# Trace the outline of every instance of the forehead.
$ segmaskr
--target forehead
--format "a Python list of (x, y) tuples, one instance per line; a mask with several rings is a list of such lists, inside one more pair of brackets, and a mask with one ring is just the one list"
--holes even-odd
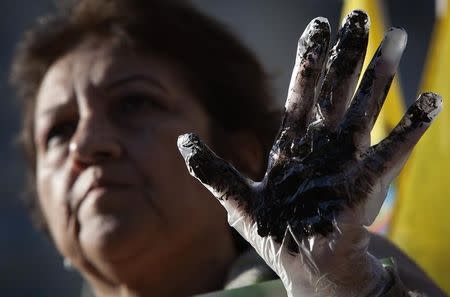
[(80, 45), (63, 56), (51, 65), (43, 79), (37, 95), (36, 114), (54, 105), (66, 104), (77, 92), (81, 92), (87, 88), (103, 88), (112, 83), (131, 77), (144, 76), (148, 79), (165, 86), (170, 94), (189, 93), (189, 88), (185, 79), (178, 67), (166, 59), (162, 59), (151, 53), (144, 53), (124, 44), (111, 39), (99, 38), (86, 38)]

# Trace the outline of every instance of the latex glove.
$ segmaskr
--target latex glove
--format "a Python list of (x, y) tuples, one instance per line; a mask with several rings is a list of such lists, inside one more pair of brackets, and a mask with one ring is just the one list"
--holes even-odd
[[(406, 32), (395, 27), (389, 30), (364, 75), (359, 88), (352, 100), (366, 50), (369, 23), (367, 15), (360, 11), (353, 11), (345, 20), (338, 34), (338, 40), (328, 57), (330, 29), (327, 19), (317, 17), (308, 26), (299, 41), (297, 56), (280, 132), (270, 153), (268, 169), (262, 181), (256, 182), (243, 176), (227, 162), (219, 158), (193, 134), (181, 135), (178, 141), (178, 147), (185, 160), (190, 173), (204, 184), (219, 200), (228, 212), (228, 221), (256, 250), (272, 269), (280, 276), (289, 296), (381, 296), (387, 288), (390, 277), (377, 260), (367, 252), (369, 237), (365, 225), (372, 223), (386, 195), (390, 183), (400, 171), (412, 149), (441, 108), (441, 97), (432, 93), (424, 94), (410, 107), (397, 127), (379, 144), (370, 147), (370, 132), (379, 113), (406, 44)], [(324, 67), (326, 72), (322, 83), (318, 84)]]

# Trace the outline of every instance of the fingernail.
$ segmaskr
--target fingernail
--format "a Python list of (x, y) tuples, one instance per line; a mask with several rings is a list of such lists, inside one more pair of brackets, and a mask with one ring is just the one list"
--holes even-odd
[(198, 141), (198, 137), (195, 134), (191, 133), (185, 133), (187, 134), (180, 135), (177, 140), (177, 145), (180, 152), (184, 159), (187, 160), (189, 156), (193, 153), (193, 151), (195, 144), (195, 140), (197, 139)]
[(422, 114), (419, 118), (424, 122), (431, 123), (436, 117), (442, 109), (442, 97), (438, 94), (431, 92), (428, 92), (421, 94), (417, 100), (416, 105), (418, 109)]
[(370, 20), (366, 12), (362, 10), (354, 10), (348, 14), (344, 19), (342, 22), (341, 26), (342, 28), (346, 28), (350, 30), (361, 30), (361, 28), (363, 32), (368, 32), (369, 30), (370, 24)]
[(392, 27), (386, 33), (382, 45), (381, 49), (381, 53), (383, 56), (383, 60), (390, 61), (393, 66), (397, 67), (407, 43), (407, 35), (406, 31), (402, 28)]
[(317, 51), (323, 49), (327, 47), (331, 29), (329, 23), (327, 19), (323, 17), (317, 17), (310, 22), (304, 31), (298, 42), (297, 58), (297, 62), (308, 52)]

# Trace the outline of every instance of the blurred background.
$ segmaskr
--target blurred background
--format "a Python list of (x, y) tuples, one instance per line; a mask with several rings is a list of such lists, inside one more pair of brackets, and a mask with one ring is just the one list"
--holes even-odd
[[(446, 1), (414, 0), (385, 1), (382, 8), (373, 6), (376, 0), (360, 1), (347, 1), (345, 9), (342, 0), (248, 0), (244, 1), (232, 0), (193, 0), (194, 4), (208, 14), (220, 20), (257, 54), (273, 78), (274, 88), (281, 106), (285, 100), (298, 38), (309, 21), (316, 16), (326, 16), (336, 33), (343, 11), (354, 5), (369, 5), (368, 10), (374, 9), (372, 23), (380, 29), (374, 29), (374, 37), (381, 39), (383, 25), (404, 27), (409, 34), (408, 45), (400, 66), (399, 83), (390, 94), (392, 103), (386, 122), (381, 124), (381, 129), (390, 129), (395, 122), (399, 120), (404, 105), (408, 105), (413, 101), (424, 84), (434, 86), (432, 81), (424, 81), (424, 65), (430, 63), (431, 55), (427, 60), (427, 52), (432, 43), (433, 29), (437, 25), (436, 10), (447, 12)], [(57, 254), (53, 246), (45, 236), (35, 231), (19, 198), (23, 189), (24, 165), (13, 142), (20, 123), (17, 103), (7, 83), (11, 58), (16, 44), (24, 30), (32, 25), (38, 17), (53, 11), (57, 1), (45, 0), (1, 0), (0, 5), (1, 16), (0, 21), (0, 93), (2, 97), (0, 104), (1, 123), (0, 138), (0, 200), (0, 295), (9, 297), (30, 296), (79, 296), (80, 279), (77, 273), (64, 268), (63, 261)], [(428, 215), (435, 219), (440, 207), (430, 202), (438, 196), (442, 204), (449, 194), (434, 186), (434, 182), (449, 180), (447, 172), (434, 168), (440, 175), (430, 181), (429, 187), (436, 189), (432, 194), (423, 193), (418, 199), (410, 193), (401, 193), (416, 190), (409, 185), (419, 183), (410, 181), (408, 186), (393, 186), (388, 201), (377, 222), (372, 228), (376, 232), (387, 234), (429, 271), (444, 286), (441, 275), (443, 271), (434, 270), (432, 262), (421, 257), (422, 249), (431, 249), (425, 245), (434, 239), (431, 246), (443, 244), (448, 236), (449, 222), (443, 227), (443, 220), (438, 220), (424, 226), (424, 222), (430, 222)], [(448, 44), (443, 51), (434, 54), (438, 67), (441, 55), (447, 57), (447, 66), (450, 53)], [(416, 228), (423, 229), (424, 234), (433, 233), (441, 235), (427, 241), (426, 235), (417, 235)], [(447, 152), (443, 158), (423, 162), (427, 165), (431, 162), (450, 164)], [(410, 180), (418, 169), (407, 168)], [(425, 208), (426, 214), (420, 219), (417, 210)], [(446, 153), (448, 141), (439, 147)], [(420, 158), (413, 155), (413, 161), (420, 165)], [(435, 154), (424, 148), (422, 155)], [(376, 37), (375, 30), (381, 31)], [(443, 262), (448, 263), (448, 257)]]

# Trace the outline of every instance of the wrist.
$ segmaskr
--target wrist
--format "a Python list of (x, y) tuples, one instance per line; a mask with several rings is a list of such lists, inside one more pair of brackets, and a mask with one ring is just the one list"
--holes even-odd
[(310, 278), (310, 282), (297, 283), (288, 285), (283, 281), (289, 297), (311, 296), (320, 297), (330, 297), (328, 296), (339, 297), (384, 296), (384, 293), (389, 290), (392, 284), (392, 275), (385, 269), (380, 261), (368, 253), (367, 253), (357, 261), (352, 261), (353, 267), (340, 268), (338, 267), (332, 272), (324, 273), (318, 277)]
[(359, 267), (353, 271), (353, 281), (348, 284), (348, 286), (344, 285), (338, 286), (336, 297), (345, 296), (362, 296), (369, 297), (384, 296), (384, 294), (392, 284), (392, 276), (384, 267), (381, 261), (370, 254), (366, 253), (363, 264), (355, 267)]

